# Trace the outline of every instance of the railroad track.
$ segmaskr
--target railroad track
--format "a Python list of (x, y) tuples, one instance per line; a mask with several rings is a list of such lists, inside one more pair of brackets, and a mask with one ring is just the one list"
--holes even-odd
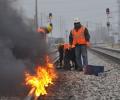
[(89, 50), (101, 55), (108, 58), (113, 61), (115, 61), (115, 62), (120, 64), (120, 50), (111, 49), (107, 48), (99, 47), (92, 47), (94, 48), (89, 48)]
[(58, 61), (59, 57), (58, 50), (56, 49), (52, 50), (54, 51), (49, 52), (50, 57), (53, 63), (56, 64)]
[(120, 53), (120, 49), (114, 49), (102, 47), (98, 46), (100, 47), (93, 47), (96, 48), (109, 51), (117, 53)]

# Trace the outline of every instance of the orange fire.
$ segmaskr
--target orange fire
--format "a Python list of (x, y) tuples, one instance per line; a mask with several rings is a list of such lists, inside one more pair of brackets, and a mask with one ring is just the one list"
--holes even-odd
[(38, 66), (35, 70), (36, 73), (33, 75), (30, 74), (26, 72), (25, 75), (25, 81), (26, 85), (30, 86), (31, 88), (30, 94), (28, 95), (32, 95), (34, 92), (34, 96), (36, 97), (39, 97), (41, 95), (46, 95), (47, 94), (46, 87), (47, 87), (51, 84), (55, 84), (53, 82), (55, 78), (56, 80), (57, 76), (57, 75), (54, 68), (53, 64), (49, 63), (48, 62), (47, 60), (47, 65), (45, 66)]

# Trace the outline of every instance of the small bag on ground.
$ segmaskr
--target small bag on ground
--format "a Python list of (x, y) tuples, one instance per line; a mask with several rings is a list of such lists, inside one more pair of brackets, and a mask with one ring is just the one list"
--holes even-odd
[(98, 76), (100, 74), (98, 73), (103, 73), (104, 71), (104, 66), (91, 65), (89, 65), (85, 67), (85, 69), (84, 73), (88, 75), (94, 75)]

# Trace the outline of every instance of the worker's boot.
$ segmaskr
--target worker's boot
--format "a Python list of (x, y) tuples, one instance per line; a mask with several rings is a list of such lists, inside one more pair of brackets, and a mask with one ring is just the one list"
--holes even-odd
[(74, 64), (71, 60), (70, 62), (70, 69), (71, 71), (74, 70)]
[(83, 67), (83, 71), (85, 75), (86, 73), (86, 67)]

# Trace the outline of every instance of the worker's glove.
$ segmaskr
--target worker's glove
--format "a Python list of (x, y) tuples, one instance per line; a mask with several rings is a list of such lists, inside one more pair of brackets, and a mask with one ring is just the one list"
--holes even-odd
[(70, 50), (72, 47), (72, 45), (69, 45)]

